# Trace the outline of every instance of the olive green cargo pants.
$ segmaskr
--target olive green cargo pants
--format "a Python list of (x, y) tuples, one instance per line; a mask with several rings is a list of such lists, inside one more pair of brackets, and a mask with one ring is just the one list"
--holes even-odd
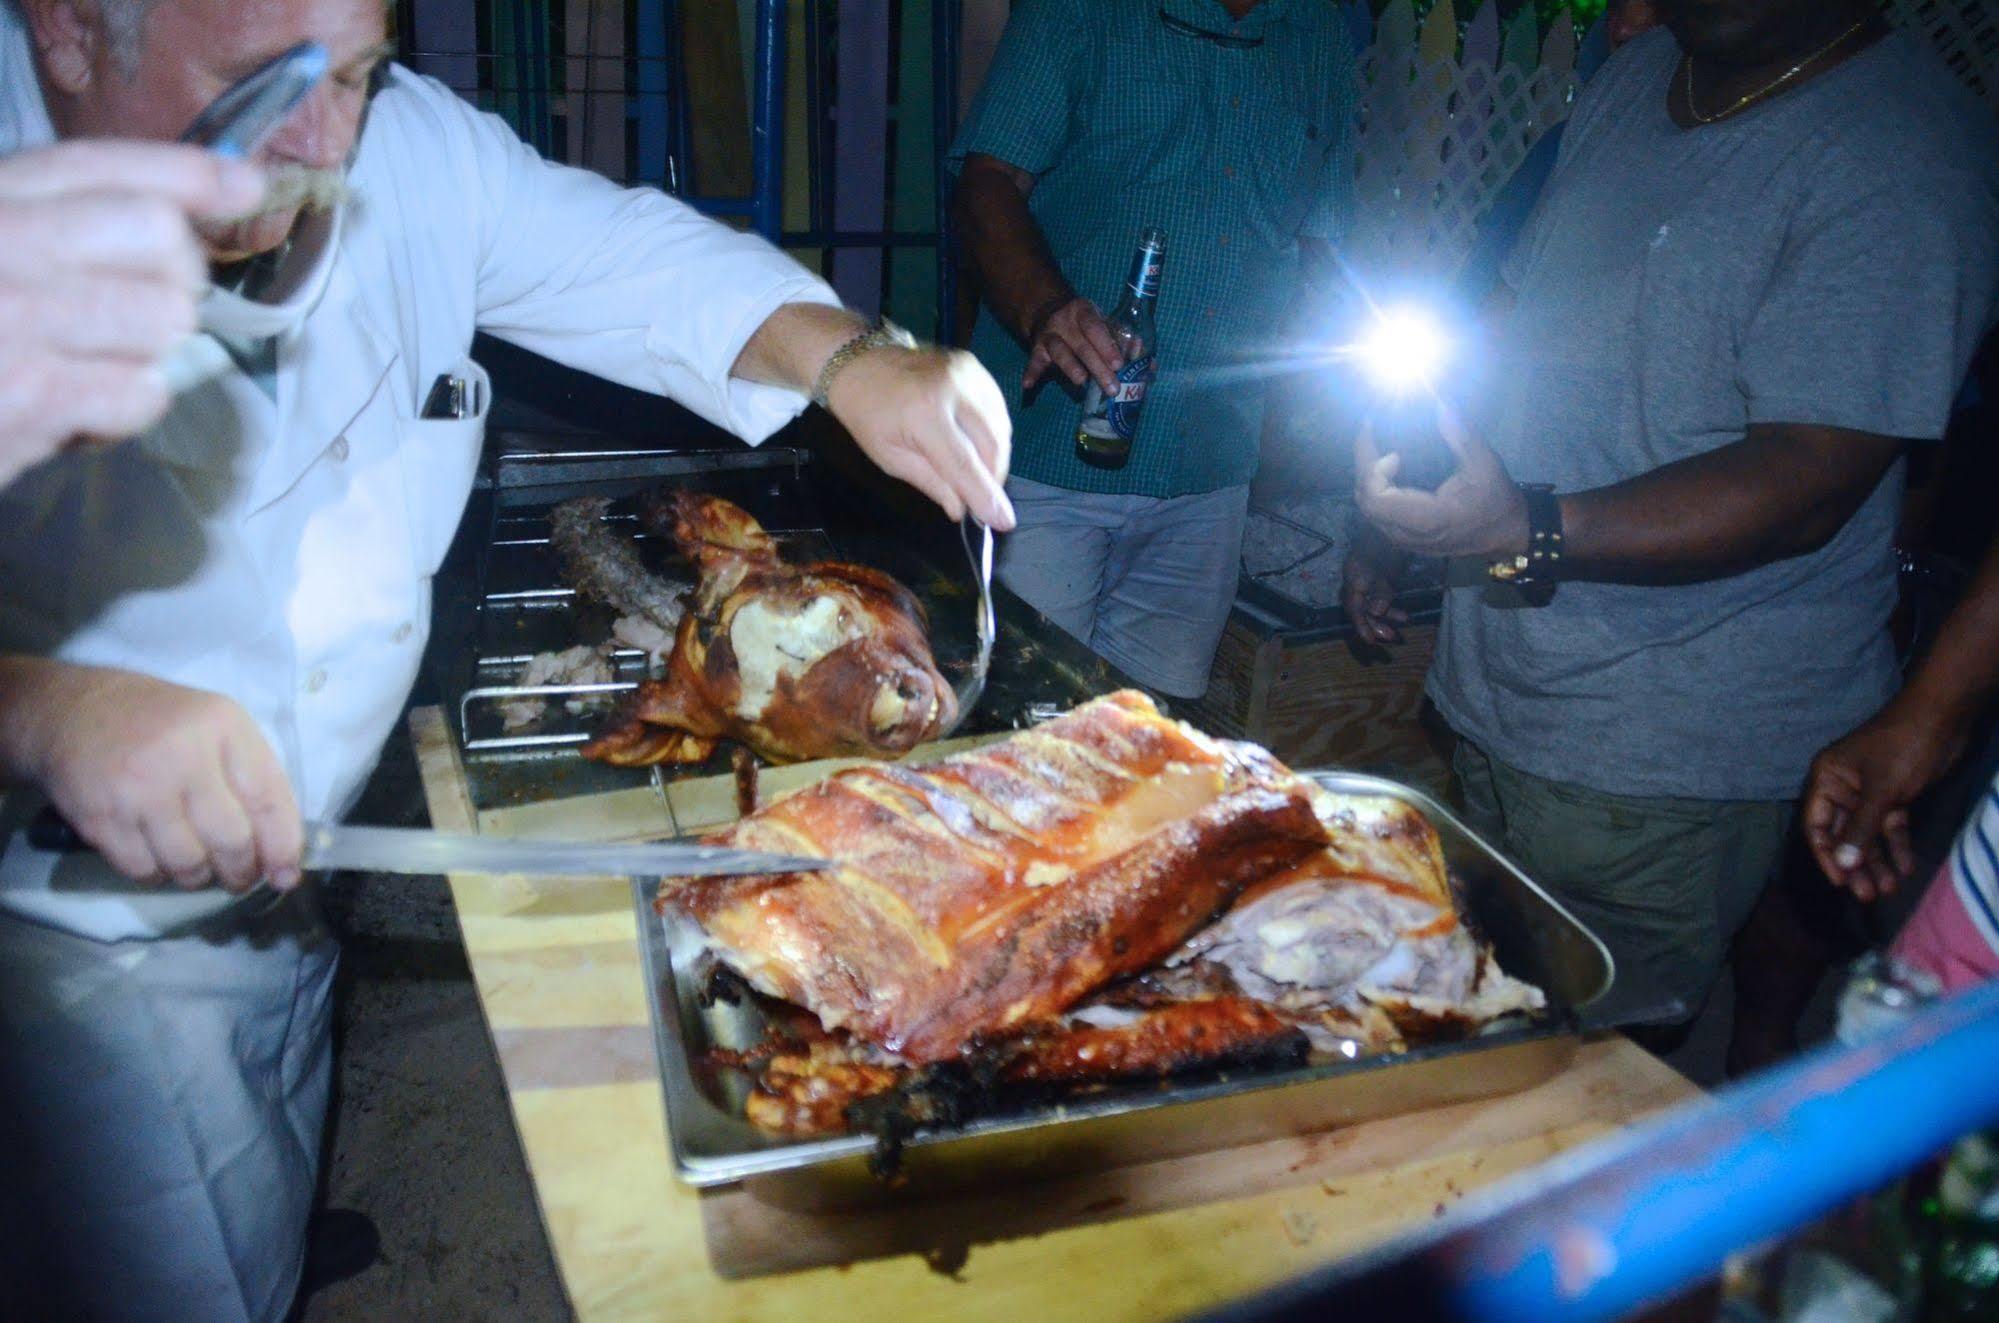
[(1727, 947), (1779, 864), (1795, 808), (1794, 801), (1714, 800), (1622, 796), (1541, 778), (1493, 759), (1471, 741), (1460, 740), (1454, 761), (1467, 823), (1499, 848), (1605, 942), (1620, 968), (1644, 968), (1662, 991), (1677, 996), (1698, 1014), (1718, 977)]

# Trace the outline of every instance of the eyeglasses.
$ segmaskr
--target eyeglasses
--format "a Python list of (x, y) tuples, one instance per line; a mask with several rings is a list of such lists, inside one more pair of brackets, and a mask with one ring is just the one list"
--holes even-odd
[(1204, 39), (1220, 47), (1231, 49), (1250, 49), (1262, 46), (1265, 40), (1262, 36), (1247, 37), (1211, 31), (1168, 14), (1162, 5), (1157, 12), (1158, 19), (1168, 31), (1181, 35)]

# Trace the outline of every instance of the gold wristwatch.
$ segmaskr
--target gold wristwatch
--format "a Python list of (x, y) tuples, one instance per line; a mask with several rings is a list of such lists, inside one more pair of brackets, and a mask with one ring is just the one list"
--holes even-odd
[(846, 341), (828, 358), (818, 374), (811, 395), (812, 402), (823, 408), (828, 408), (828, 392), (836, 375), (858, 357), (876, 349), (890, 347), (913, 349), (919, 346), (911, 332), (883, 318), (873, 326)]

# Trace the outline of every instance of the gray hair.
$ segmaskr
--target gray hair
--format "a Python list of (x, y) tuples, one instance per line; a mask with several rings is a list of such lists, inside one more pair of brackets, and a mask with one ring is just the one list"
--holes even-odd
[(98, 7), (109, 55), (118, 72), (129, 81), (137, 76), (141, 57), (146, 20), (156, 0), (98, 0)]

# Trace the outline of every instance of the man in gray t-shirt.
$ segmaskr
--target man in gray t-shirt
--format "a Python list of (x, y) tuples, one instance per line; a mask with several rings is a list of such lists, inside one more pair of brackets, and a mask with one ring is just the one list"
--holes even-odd
[[(1458, 558), (1428, 692), (1466, 744), (1459, 761), (1470, 810), (1621, 953), (1697, 1005), (1715, 976), (1723, 945), (1771, 871), (1812, 754), (1879, 708), (1897, 683), (1887, 624), (1897, 593), (1891, 541), (1900, 510), (1905, 444), (1939, 439), (1964, 368), (1992, 317), (1999, 278), (1999, 154), (1990, 120), (1916, 38), (1890, 32), (1863, 0), (1661, 0), (1666, 28), (1631, 43), (1597, 75), (1578, 104), (1552, 178), (1509, 263), (1493, 320), (1495, 360), (1463, 427), (1447, 419), (1460, 470), (1434, 494), (1397, 486), (1364, 439), (1358, 497), (1375, 530), (1398, 548)], [(1384, 634), (1380, 540), (1364, 539), (1348, 588), (1364, 636)], [(1519, 567), (1538, 587), (1526, 592), (1488, 580), (1486, 566)], [(1553, 498), (1525, 494), (1515, 483), (1552, 485)]]

